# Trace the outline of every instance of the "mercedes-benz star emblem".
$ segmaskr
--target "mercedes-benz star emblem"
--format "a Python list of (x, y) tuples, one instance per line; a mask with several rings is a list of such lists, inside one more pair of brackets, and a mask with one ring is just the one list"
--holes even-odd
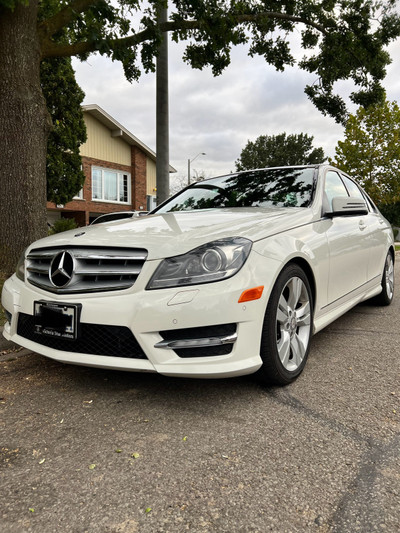
[(72, 254), (66, 251), (63, 251), (56, 254), (51, 263), (50, 268), (49, 274), (50, 280), (54, 286), (58, 288), (62, 288), (68, 285), (72, 279), (74, 267), (74, 260)]

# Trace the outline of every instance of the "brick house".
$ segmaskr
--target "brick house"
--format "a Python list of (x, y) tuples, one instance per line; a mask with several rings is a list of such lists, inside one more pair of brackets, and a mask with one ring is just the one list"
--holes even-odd
[[(95, 218), (101, 214), (109, 213), (117, 211), (150, 210), (156, 205), (156, 154), (96, 104), (82, 106), (87, 130), (87, 141), (81, 147), (82, 164), (86, 178), (83, 189), (73, 200), (65, 205), (57, 205), (47, 201), (48, 222), (52, 223), (59, 218), (74, 218), (79, 226), (87, 225)], [(170, 172), (177, 172), (174, 168), (170, 166)]]

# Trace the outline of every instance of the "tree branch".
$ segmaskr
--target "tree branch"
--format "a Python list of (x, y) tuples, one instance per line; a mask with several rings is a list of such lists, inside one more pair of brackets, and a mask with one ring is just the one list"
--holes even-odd
[[(79, 55), (97, 51), (98, 49), (98, 42), (91, 42), (85, 41), (72, 44), (61, 44), (51, 41), (47, 34), (43, 39), (41, 44), (42, 52), (42, 58), (55, 57), (65, 57)], [(279, 19), (297, 23), (301, 23), (314, 28), (325, 35), (327, 32), (323, 25), (314, 22), (304, 18), (277, 12), (266, 12), (257, 14), (249, 14), (237, 15), (234, 20), (236, 25), (244, 23), (254, 23), (264, 18)], [(109, 45), (113, 48), (126, 47), (135, 46), (151, 38), (153, 34), (152, 30), (147, 29), (127, 37), (111, 40)], [(200, 29), (202, 25), (197, 19), (192, 21), (170, 21), (160, 24), (159, 28), (161, 32), (184, 31)], [(100, 0), (75, 0), (75, 3), (86, 4), (93, 3)]]
[(65, 27), (76, 18), (77, 13), (84, 13), (92, 7), (104, 0), (72, 0), (72, 2), (49, 18), (40, 22), (38, 25), (38, 29), (40, 36), (44, 39), (49, 39), (58, 31)]

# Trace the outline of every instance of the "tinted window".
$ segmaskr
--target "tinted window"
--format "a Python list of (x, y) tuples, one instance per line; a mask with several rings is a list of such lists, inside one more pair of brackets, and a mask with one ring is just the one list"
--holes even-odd
[(182, 211), (200, 209), (236, 207), (308, 207), (312, 200), (314, 177), (314, 168), (283, 168), (281, 169), (267, 169), (228, 175), (199, 182), (186, 189), (154, 212)]

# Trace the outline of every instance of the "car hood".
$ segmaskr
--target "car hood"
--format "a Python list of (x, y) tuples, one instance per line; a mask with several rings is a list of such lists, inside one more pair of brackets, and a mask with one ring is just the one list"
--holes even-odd
[(90, 226), (65, 232), (38, 241), (30, 248), (60, 246), (108, 246), (142, 248), (148, 249), (148, 259), (158, 259), (185, 253), (203, 244), (226, 237), (244, 237), (256, 241), (312, 221), (312, 209), (304, 208), (227, 208), (225, 209), (184, 211), (152, 215), (135, 219), (124, 220)]

